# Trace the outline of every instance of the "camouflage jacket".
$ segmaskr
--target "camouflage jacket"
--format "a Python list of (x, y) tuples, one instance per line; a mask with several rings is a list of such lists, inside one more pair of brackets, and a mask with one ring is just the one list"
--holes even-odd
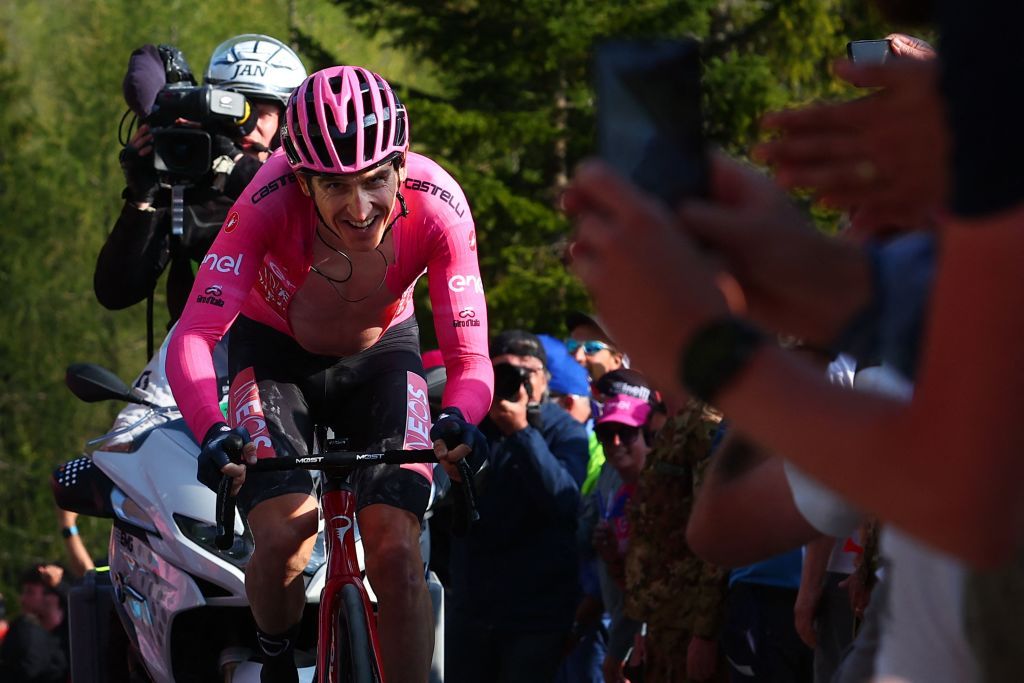
[(679, 629), (704, 638), (717, 638), (722, 623), (728, 571), (709, 564), (693, 555), (686, 541), (685, 533), (695, 494), (706, 469), (712, 439), (721, 417), (700, 404), (691, 403), (667, 421), (658, 435), (638, 484), (629, 512), (631, 540), (627, 554), (625, 572), (626, 614), (632, 618), (648, 622), (652, 627)]

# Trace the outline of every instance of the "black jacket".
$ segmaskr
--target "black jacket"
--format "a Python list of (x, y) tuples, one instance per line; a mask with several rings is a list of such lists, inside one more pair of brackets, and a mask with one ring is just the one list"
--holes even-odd
[(167, 283), (167, 303), (172, 323), (180, 317), (194, 280), (191, 264), (202, 260), (216, 236), (232, 205), (261, 167), (260, 161), (243, 156), (236, 164), (221, 192), (212, 187), (190, 188), (185, 191), (185, 205), (183, 231), (180, 241), (171, 237), (170, 189), (161, 189), (151, 211), (139, 211), (131, 201), (126, 201), (114, 226), (99, 254), (94, 275), (94, 288), (97, 299), (106, 308), (113, 310), (123, 309), (144, 300), (152, 293), (161, 274), (170, 265)]
[(553, 402), (542, 403), (540, 428), (529, 427), (510, 437), (502, 436), (488, 418), (480, 425), (491, 446), (486, 481), (479, 492), (478, 507), (480, 519), (465, 537), (453, 538), (450, 567), (453, 618), (466, 619), (478, 627), (517, 632), (569, 628), (579, 596), (578, 567), (575, 540), (579, 494), (589, 454), (585, 427)]

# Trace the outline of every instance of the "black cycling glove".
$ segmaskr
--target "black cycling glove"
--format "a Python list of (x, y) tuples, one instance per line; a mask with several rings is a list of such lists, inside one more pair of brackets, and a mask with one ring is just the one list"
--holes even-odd
[(159, 189), (159, 180), (154, 166), (152, 153), (146, 156), (140, 156), (138, 150), (129, 144), (121, 150), (119, 157), (120, 164), (126, 180), (126, 189), (124, 198), (137, 204), (149, 204), (153, 202)]
[(489, 449), (487, 439), (477, 426), (466, 421), (460, 409), (456, 407), (445, 407), (441, 412), (430, 432), (430, 438), (432, 442), (440, 439), (444, 441), (449, 449), (453, 449), (460, 444), (466, 444), (472, 450), (466, 459), (473, 473), (478, 472), (486, 462)]
[(243, 427), (229, 428), (227, 424), (220, 422), (210, 428), (203, 440), (197, 463), (197, 480), (215, 492), (223, 476), (221, 470), (229, 462), (241, 463), (242, 448), (251, 440), (247, 430)]

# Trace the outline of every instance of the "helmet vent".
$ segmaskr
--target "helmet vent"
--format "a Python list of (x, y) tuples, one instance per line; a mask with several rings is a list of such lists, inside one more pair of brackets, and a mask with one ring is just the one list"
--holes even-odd
[(406, 111), (388, 84), (379, 76), (359, 67), (340, 66), (326, 69), (310, 77), (310, 82), (300, 90), (299, 100), (288, 109), (289, 122), (296, 117), (295, 128), (301, 129), (302, 136), (295, 135), (289, 130), (290, 137), (301, 157), (301, 163), (292, 163), (318, 173), (357, 173), (389, 159), (394, 154), (403, 154), (408, 148), (409, 129)]

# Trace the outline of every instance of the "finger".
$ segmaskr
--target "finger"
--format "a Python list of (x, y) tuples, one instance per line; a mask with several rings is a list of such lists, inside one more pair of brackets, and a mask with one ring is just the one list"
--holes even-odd
[(609, 165), (597, 159), (591, 159), (580, 164), (573, 179), (571, 187), (583, 195), (593, 211), (606, 214), (613, 222), (631, 224), (638, 228), (666, 215), (667, 211), (662, 205), (625, 178)]
[(850, 103), (840, 104), (818, 104), (805, 107), (767, 113), (761, 119), (761, 128), (768, 131), (777, 131), (783, 134), (794, 134), (818, 131), (825, 131), (848, 125), (845, 121), (840, 108)]
[(221, 468), (221, 473), (226, 476), (234, 478), (243, 477), (245, 473), (246, 469), (244, 465), (235, 463), (228, 463)]
[(813, 131), (805, 134), (789, 136), (757, 145), (754, 151), (758, 161), (770, 165), (796, 165), (841, 159), (850, 159), (863, 156), (863, 143), (854, 131), (838, 131), (827, 133)]
[(570, 217), (585, 210), (589, 203), (585, 194), (570, 186), (562, 194), (559, 201), (560, 209)]
[(467, 457), (471, 454), (472, 450), (468, 444), (460, 444), (449, 453), (449, 458), (454, 460), (456, 462), (460, 461)]
[(718, 203), (729, 205), (737, 205), (742, 203), (757, 191), (758, 186), (766, 184), (767, 180), (765, 175), (748, 164), (733, 158), (721, 151), (714, 151), (710, 157), (710, 169), (711, 197)]
[(891, 96), (885, 92), (873, 92), (860, 98), (846, 102), (812, 105), (807, 107), (766, 114), (762, 119), (762, 127), (769, 130), (777, 130), (784, 136), (820, 132), (824, 133), (863, 129), (881, 116), (878, 110), (878, 100)]
[(679, 211), (681, 225), (685, 231), (700, 242), (727, 256), (729, 251), (738, 247), (749, 245), (751, 241), (757, 239), (759, 231), (755, 230), (752, 222), (731, 208), (711, 203), (694, 201), (686, 203)]
[(603, 273), (602, 256), (607, 250), (608, 235), (611, 230), (603, 219), (594, 213), (587, 213), (577, 219), (577, 227), (576, 238), (571, 248), (572, 261), (570, 267), (573, 273), (589, 288), (592, 284), (600, 279)]
[(890, 42), (894, 54), (901, 57), (920, 60), (930, 60), (937, 57), (937, 53), (933, 47), (925, 40), (901, 33), (888, 34), (887, 38)]
[(441, 461), (441, 464), (444, 470), (450, 479), (456, 482), (462, 482), (462, 477), (456, 466), (446, 461)]
[(879, 167), (870, 160), (861, 159), (827, 163), (790, 166), (779, 169), (776, 178), (779, 185), (791, 189), (805, 188), (815, 190), (821, 195), (847, 195), (862, 196), (866, 193), (873, 192), (885, 184)]
[(242, 454), (243, 460), (249, 464), (256, 464), (258, 459), (257, 456), (257, 447), (255, 443), (251, 442), (244, 445)]
[(230, 463), (224, 466), (221, 470), (223, 474), (232, 478), (231, 489), (231, 495), (236, 496), (245, 481), (246, 469), (244, 465)]
[(447, 462), (448, 450), (446, 443), (441, 439), (433, 441), (433, 448), (435, 455), (440, 462)]

